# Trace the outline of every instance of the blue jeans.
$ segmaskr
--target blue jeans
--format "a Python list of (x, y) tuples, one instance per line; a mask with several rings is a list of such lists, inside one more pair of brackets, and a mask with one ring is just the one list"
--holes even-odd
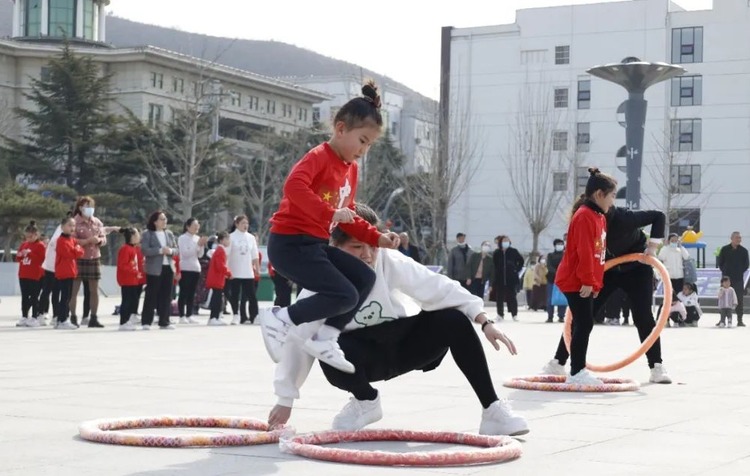
[[(551, 303), (552, 292), (554, 286), (551, 282), (547, 287), (546, 294), (547, 302), (547, 306), (548, 320), (553, 320), (554, 308)], [(557, 314), (559, 319), (564, 319), (567, 311), (567, 306), (557, 306), (558, 312)]]

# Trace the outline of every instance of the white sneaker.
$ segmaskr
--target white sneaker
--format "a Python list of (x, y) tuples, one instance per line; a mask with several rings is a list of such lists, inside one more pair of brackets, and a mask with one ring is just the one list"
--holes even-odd
[(359, 430), (372, 423), (379, 421), (383, 416), (379, 393), (375, 400), (364, 400), (360, 401), (353, 397), (350, 400), (334, 418), (332, 425), (332, 430), (343, 431), (354, 431)]
[(210, 326), (226, 326), (227, 324), (226, 322), (219, 318), (211, 318), (210, 320), (209, 318), (207, 325)]
[(47, 326), (48, 324), (48, 316), (47, 314), (43, 314), (37, 317), (37, 319), (38, 321), (40, 326)]
[(517, 436), (527, 434), (529, 431), (528, 424), (525, 418), (514, 413), (508, 401), (504, 399), (500, 399), (490, 405), (487, 409), (483, 409), (482, 413), (482, 417), (479, 429), (479, 434), (486, 435), (498, 435)]
[(310, 355), (323, 362), (343, 372), (351, 374), (355, 373), (355, 369), (354, 365), (347, 361), (344, 354), (339, 345), (337, 340), (332, 339), (322, 340), (317, 340), (309, 339), (303, 344), (302, 349)]
[(543, 368), (541, 372), (544, 375), (549, 375), (566, 376), (567, 372), (565, 366), (560, 364), (556, 359), (553, 359), (547, 363)]
[(189, 324), (189, 322), (187, 318), (185, 317), (180, 317), (179, 320), (179, 324)]
[(243, 325), (253, 325), (254, 323), (251, 319), (247, 319), (244, 323), (241, 324)]
[(39, 327), (41, 325), (40, 324), (37, 318), (28, 318), (26, 322), (26, 327), (33, 328)]
[(287, 323), (277, 317), (274, 311), (281, 309), (275, 306), (273, 307), (260, 310), (258, 318), (264, 343), (267, 351), (272, 360), (277, 363), (281, 360), (283, 346), (286, 340), (290, 327)]
[(138, 326), (134, 325), (131, 321), (129, 321), (124, 324), (121, 324), (118, 329), (120, 331), (136, 331)]
[(17, 322), (15, 326), (18, 327), (27, 327), (29, 318), (21, 317)]
[(571, 385), (603, 385), (603, 381), (591, 374), (587, 369), (583, 369), (574, 375), (568, 376), (565, 383)]
[(159, 326), (159, 329), (162, 330), (174, 330), (176, 329), (173, 324), (170, 323), (169, 325), (165, 326)]
[(89, 322), (89, 317), (84, 317), (81, 322), (80, 325), (80, 327), (84, 327), (88, 326)]
[(138, 327), (140, 324), (140, 320), (138, 315), (136, 314), (131, 314), (131, 315), (127, 323), (128, 324), (130, 324), (134, 327)]
[(70, 330), (74, 330), (79, 328), (76, 325), (72, 324), (69, 319), (66, 320), (58, 323), (55, 328), (57, 329)]
[(514, 315), (512, 317), (513, 322), (514, 321), (518, 321), (518, 317)]
[(196, 319), (191, 316), (187, 317), (187, 323), (190, 324), (199, 324), (200, 322)]
[(240, 325), (240, 316), (238, 315), (233, 315), (233, 317), (231, 321), (231, 325)]
[(666, 384), (671, 384), (672, 381), (665, 367), (661, 363), (656, 363), (650, 371), (650, 375), (649, 382), (653, 383)]
[(151, 326), (149, 325), (142, 325), (142, 330), (146, 331), (150, 331), (151, 330)]

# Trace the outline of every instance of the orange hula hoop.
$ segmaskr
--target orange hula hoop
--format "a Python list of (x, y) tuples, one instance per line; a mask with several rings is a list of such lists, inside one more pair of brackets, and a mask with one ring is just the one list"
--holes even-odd
[[(654, 329), (635, 352), (621, 360), (608, 365), (596, 365), (587, 362), (586, 368), (595, 372), (610, 372), (618, 370), (632, 363), (646, 353), (654, 344), (668, 321), (672, 299), (672, 287), (669, 275), (665, 267), (659, 260), (652, 256), (641, 253), (632, 253), (607, 261), (604, 268), (605, 272), (615, 266), (625, 263), (637, 261), (651, 266), (659, 272), (664, 286), (664, 302), (661, 313)], [(570, 346), (572, 331), (572, 314), (569, 307), (565, 319), (563, 337), (566, 348), (570, 354)]]

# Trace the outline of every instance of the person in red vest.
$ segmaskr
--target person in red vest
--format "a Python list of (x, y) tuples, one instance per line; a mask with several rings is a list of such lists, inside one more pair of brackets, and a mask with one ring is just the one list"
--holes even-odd
[(210, 311), (209, 326), (217, 326), (228, 325), (221, 319), (221, 315), (223, 304), (223, 291), (226, 285), (226, 280), (232, 277), (227, 262), (227, 253), (226, 249), (230, 244), (229, 233), (222, 231), (217, 234), (217, 245), (211, 258), (206, 281), (206, 287), (211, 290)]
[(130, 227), (120, 228), (120, 233), (124, 234), (125, 244), (119, 249), (117, 264), (117, 281), (121, 288), (122, 301), (120, 308), (120, 322), (119, 331), (133, 331), (137, 329), (138, 323), (137, 311), (142, 283), (145, 278), (143, 270), (143, 259), (139, 252), (140, 234), (137, 229)]
[(77, 260), (84, 256), (84, 250), (71, 235), (75, 232), (76, 223), (72, 217), (67, 217), (62, 220), (61, 225), (62, 234), (58, 237), (56, 246), (55, 277), (57, 279), (60, 292), (60, 299), (56, 329), (76, 329), (79, 327), (68, 320), (70, 310), (69, 305), (72, 293), (73, 283), (78, 274)]
[[(39, 313), (38, 302), (41, 286), (41, 281), (44, 275), (42, 264), (45, 258), (46, 248), (44, 244), (40, 239), (39, 231), (34, 220), (25, 229), (25, 242), (18, 248), (16, 259), (19, 264), (18, 276), (22, 295), (22, 315), (16, 326), (21, 327), (38, 327), (42, 324), (38, 320)], [(28, 317), (31, 310), (31, 318)]]

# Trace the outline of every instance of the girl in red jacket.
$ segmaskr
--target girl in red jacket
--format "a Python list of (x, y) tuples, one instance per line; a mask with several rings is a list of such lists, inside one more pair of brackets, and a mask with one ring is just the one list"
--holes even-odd
[(119, 250), (117, 264), (117, 281), (121, 288), (122, 301), (120, 308), (120, 322), (119, 331), (133, 331), (137, 329), (138, 323), (137, 311), (142, 283), (144, 278), (143, 265), (143, 259), (139, 252), (140, 234), (137, 229), (129, 227), (118, 230), (124, 235), (125, 243)]
[(605, 215), (614, 204), (617, 184), (614, 178), (601, 172), (595, 168), (591, 168), (585, 191), (574, 205), (572, 218), (568, 230), (568, 243), (556, 275), (555, 283), (566, 296), (572, 314), (571, 373), (565, 383), (583, 385), (601, 385), (602, 381), (590, 374), (585, 368), (589, 337), (594, 324), (593, 303), (602, 287), (606, 248), (606, 232), (607, 228)]
[(55, 277), (57, 280), (60, 293), (60, 299), (56, 329), (78, 329), (76, 325), (71, 323), (68, 319), (69, 315), (69, 302), (71, 297), (74, 279), (77, 277), (77, 260), (81, 258), (84, 254), (83, 248), (77, 243), (76, 239), (71, 236), (75, 230), (75, 221), (72, 217), (67, 217), (62, 220), (61, 225), (62, 234), (58, 237), (56, 246)]
[[(39, 231), (34, 220), (25, 229), (25, 240), (18, 250), (16, 259), (19, 263), (18, 277), (22, 295), (22, 317), (15, 326), (20, 327), (37, 327), (41, 325), (38, 319), (38, 299), (40, 292), (42, 278), (44, 274), (42, 267), (46, 251), (44, 243), (40, 240)], [(30, 309), (32, 314), (30, 319), (28, 316)]]
[(210, 260), (208, 272), (206, 280), (206, 288), (211, 289), (210, 311), (209, 326), (219, 326), (228, 325), (221, 318), (221, 314), (223, 306), (223, 292), (227, 279), (232, 278), (227, 263), (227, 254), (226, 249), (231, 243), (228, 232), (218, 232), (216, 240), (217, 245)]
[[(285, 182), (279, 209), (270, 220), (272, 225), (268, 243), (268, 257), (279, 273), (316, 294), (307, 299), (298, 301), (287, 308), (270, 308), (258, 314), (265, 346), (273, 361), (279, 362), (290, 329), (306, 352), (326, 363), (348, 373), (354, 373), (354, 366), (345, 359), (337, 341), (339, 333), (352, 319), (374, 286), (375, 274), (365, 263), (329, 245), (330, 231), (337, 223), (350, 235), (374, 247), (397, 248), (398, 234), (381, 232), (355, 214), (354, 208), (358, 177), (357, 160), (365, 155), (374, 141), (380, 136), (383, 120), (380, 111), (380, 97), (373, 82), (369, 82), (362, 87), (363, 96), (352, 99), (340, 108), (333, 120), (334, 134), (329, 141), (313, 148), (292, 168)], [(325, 324), (315, 336), (303, 335), (298, 324), (325, 319)]]

